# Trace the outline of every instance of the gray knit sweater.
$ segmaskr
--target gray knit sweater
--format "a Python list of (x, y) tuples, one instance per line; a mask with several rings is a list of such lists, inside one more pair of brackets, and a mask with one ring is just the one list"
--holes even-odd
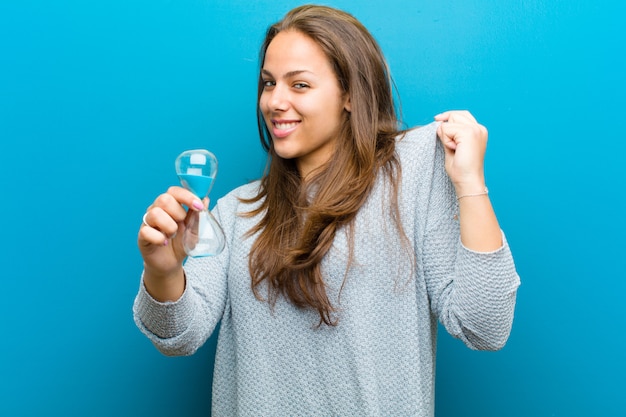
[(396, 146), (402, 165), (400, 204), (403, 226), (417, 257), (414, 267), (403, 249), (389, 212), (388, 184), (381, 174), (369, 198), (356, 217), (353, 265), (346, 275), (347, 239), (345, 230), (338, 232), (333, 246), (324, 259), (322, 267), (330, 298), (338, 309), (338, 326), (316, 328), (319, 318), (316, 312), (297, 308), (282, 298), (272, 311), (267, 303), (258, 301), (251, 291), (248, 256), (254, 237), (244, 239), (243, 235), (260, 219), (236, 216), (251, 208), (239, 202), (238, 196), (250, 197), (258, 191), (258, 182), (239, 187), (217, 202), (214, 213), (227, 235), (226, 249), (218, 257), (190, 259), (185, 263), (187, 283), (183, 296), (176, 302), (160, 303), (151, 298), (142, 283), (135, 301), (134, 312), (137, 325), (165, 355), (188, 355), (194, 353), (210, 336), (220, 321), (214, 376), (212, 416), (434, 416), (434, 380), (437, 321), (441, 322), (449, 333), (474, 349), (497, 349), (503, 346), (510, 332), (519, 280), (506, 240), (502, 248), (490, 253), (478, 253), (463, 247), (459, 239), (458, 208), (453, 187), (444, 169), (443, 149), (436, 137), (436, 122), (409, 132)]

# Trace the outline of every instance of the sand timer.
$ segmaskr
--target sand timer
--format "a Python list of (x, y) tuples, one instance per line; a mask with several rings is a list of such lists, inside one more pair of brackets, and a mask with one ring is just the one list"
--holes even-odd
[[(216, 256), (223, 250), (225, 242), (224, 234), (219, 224), (209, 211), (207, 207), (201, 211), (193, 212), (188, 218), (183, 236), (183, 246), (188, 256), (195, 257)], [(185, 151), (178, 156), (175, 163), (177, 174), (183, 187), (191, 191), (202, 200), (208, 195), (212, 187), (217, 171), (217, 159), (211, 152), (202, 149)]]

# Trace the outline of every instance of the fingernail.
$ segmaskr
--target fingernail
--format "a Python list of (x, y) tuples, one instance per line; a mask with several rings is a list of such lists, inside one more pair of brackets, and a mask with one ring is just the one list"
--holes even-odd
[(163, 246), (167, 246), (168, 244), (168, 240), (166, 239), (163, 244)]
[(194, 200), (192, 203), (192, 205), (195, 209), (200, 210), (204, 208), (204, 207), (203, 203), (199, 200)]

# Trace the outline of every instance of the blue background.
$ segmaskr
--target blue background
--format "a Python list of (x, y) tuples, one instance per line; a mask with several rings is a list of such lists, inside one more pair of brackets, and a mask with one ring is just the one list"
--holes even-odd
[[(142, 215), (155, 196), (177, 182), (173, 168), (174, 157), (186, 148), (208, 147), (220, 158), (220, 171), (212, 195), (214, 200), (233, 188), (260, 175), (264, 162), (255, 127), (257, 52), (265, 28), (298, 3), (294, 1), (107, 0), (81, 1), (5, 0), (0, 3), (0, 154), (2, 249), (0, 320), (0, 415), (5, 416), (205, 416), (209, 414), (214, 338), (192, 358), (165, 358), (134, 327), (130, 311), (142, 266), (135, 239)], [(473, 352), (443, 332), (440, 336), (437, 381), (437, 416), (625, 416), (625, 329), (624, 182), (626, 67), (623, 24), (626, 7), (622, 1), (490, 1), (484, 0), (351, 2), (337, 0), (329, 3), (352, 12), (370, 28), (385, 50), (400, 92), (406, 124), (428, 124), (439, 111), (467, 107), (490, 131), (487, 172), (491, 196), (513, 250), (522, 280), (513, 331), (507, 346), (499, 353)]]

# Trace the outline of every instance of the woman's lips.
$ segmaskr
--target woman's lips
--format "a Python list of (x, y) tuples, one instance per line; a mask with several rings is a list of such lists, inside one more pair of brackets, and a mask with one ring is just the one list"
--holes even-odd
[(284, 138), (290, 134), (296, 129), (300, 122), (298, 121), (272, 121), (272, 125), (273, 127), (272, 132), (275, 138)]

